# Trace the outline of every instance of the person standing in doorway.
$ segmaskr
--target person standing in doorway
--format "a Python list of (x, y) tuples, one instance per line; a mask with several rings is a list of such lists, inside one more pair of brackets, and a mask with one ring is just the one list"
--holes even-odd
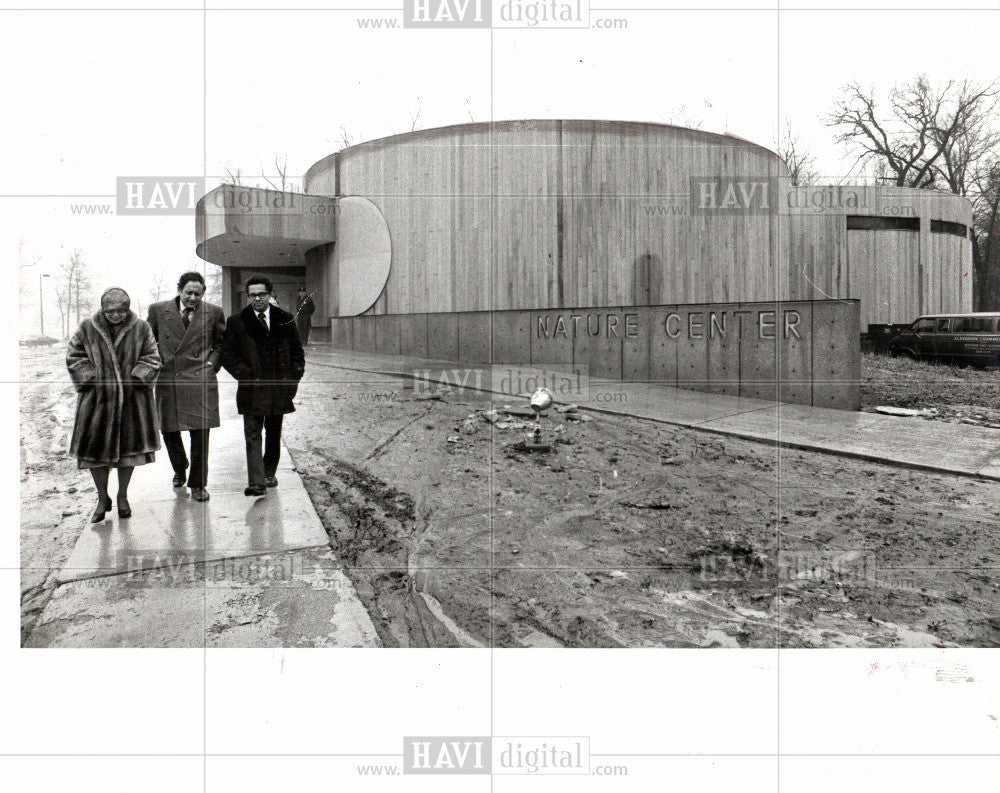
[(311, 318), (317, 309), (311, 295), (307, 294), (305, 286), (301, 285), (298, 290), (297, 312), (295, 318), (297, 328), (302, 345), (307, 346), (311, 327)]
[[(200, 273), (193, 271), (180, 275), (177, 296), (171, 300), (155, 303), (149, 307), (147, 320), (156, 339), (163, 366), (156, 384), (156, 400), (164, 441), (174, 472), (173, 487), (189, 487), (194, 501), (209, 500), (207, 485), (210, 429), (220, 426), (217, 374), (220, 368), (221, 349), (225, 325), (225, 316), (222, 308), (204, 301), (205, 279)], [(190, 469), (182, 438), (182, 430), (190, 433)]]
[[(247, 459), (248, 483), (245, 494), (249, 496), (265, 496), (267, 487), (277, 487), (276, 469), (279, 461), (283, 416), (294, 411), (293, 400), (305, 367), (304, 355), (293, 315), (269, 302), (273, 292), (273, 283), (264, 275), (254, 275), (247, 280), (245, 286), (249, 305), (227, 320), (222, 349), (221, 364), (238, 382), (236, 399), (238, 412), (243, 416)], [(262, 445), (262, 431), (265, 435)]]

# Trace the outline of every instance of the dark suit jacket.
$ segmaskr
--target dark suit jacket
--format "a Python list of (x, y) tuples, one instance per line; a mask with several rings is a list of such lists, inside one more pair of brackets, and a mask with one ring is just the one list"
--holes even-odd
[(311, 318), (316, 309), (315, 303), (310, 295), (306, 295), (305, 297), (299, 300), (295, 320), (298, 329), (301, 335), (308, 335), (304, 333), (311, 325)]
[(237, 393), (237, 407), (240, 414), (267, 416), (294, 412), (293, 400), (305, 367), (304, 354), (293, 316), (273, 304), (270, 308), (270, 333), (264, 329), (250, 306), (231, 316), (227, 322), (223, 341), (221, 360), (223, 366), (239, 383)]
[(192, 315), (189, 326), (185, 328), (179, 310), (178, 298), (152, 304), (149, 308), (147, 321), (152, 329), (163, 364), (156, 386), (156, 398), (162, 430), (166, 432), (218, 427), (220, 423), (218, 388), (216, 374), (221, 367), (220, 359), (225, 323), (223, 308), (202, 301)]

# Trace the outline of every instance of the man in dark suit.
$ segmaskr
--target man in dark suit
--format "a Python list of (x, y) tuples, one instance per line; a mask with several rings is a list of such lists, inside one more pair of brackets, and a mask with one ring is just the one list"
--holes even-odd
[(311, 319), (316, 309), (315, 303), (312, 297), (307, 293), (304, 285), (299, 287), (298, 292), (297, 311), (295, 317), (296, 324), (299, 334), (300, 340), (303, 346), (307, 346), (311, 327)]
[[(277, 487), (276, 471), (280, 456), (280, 440), (284, 414), (294, 412), (293, 400), (305, 367), (304, 355), (293, 315), (270, 303), (274, 286), (266, 276), (254, 275), (245, 284), (249, 305), (227, 321), (222, 348), (222, 366), (239, 382), (236, 396), (238, 412), (243, 415), (247, 458), (248, 482), (245, 494), (249, 496), (265, 496), (267, 487)], [(262, 446), (262, 430), (266, 436)]]
[[(207, 485), (210, 428), (220, 426), (218, 386), (216, 375), (219, 370), (225, 318), (222, 308), (203, 301), (206, 281), (200, 273), (193, 271), (180, 275), (177, 296), (171, 300), (154, 303), (149, 308), (147, 321), (153, 332), (163, 364), (154, 389), (164, 442), (174, 471), (173, 486), (178, 487), (188, 486), (195, 501), (209, 500)], [(182, 439), (181, 431), (189, 431), (191, 452), (190, 467)]]

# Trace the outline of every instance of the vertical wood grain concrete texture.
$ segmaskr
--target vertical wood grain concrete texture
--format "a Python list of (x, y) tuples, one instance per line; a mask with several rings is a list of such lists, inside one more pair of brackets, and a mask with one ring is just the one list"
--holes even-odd
[(463, 312), (458, 315), (458, 361), (465, 364), (488, 364), (490, 355), (491, 316), (489, 312)]
[(675, 340), (677, 360), (677, 378), (676, 385), (680, 388), (701, 390), (708, 381), (708, 341), (706, 333), (706, 315), (701, 306), (684, 306), (680, 312), (680, 332)]
[(526, 365), (530, 364), (530, 312), (501, 311), (493, 314), (493, 330), (491, 360), (493, 364), (517, 364)]
[[(737, 137), (657, 124), (574, 120), (526, 120), (467, 124), (407, 133), (351, 146), (314, 164), (306, 173), (305, 190), (313, 196), (362, 197), (375, 204), (389, 228), (393, 255), (388, 280), (371, 313), (397, 314), (777, 300), (861, 299), (861, 323), (907, 321), (922, 312), (971, 310), (971, 243), (955, 235), (929, 231), (932, 220), (971, 225), (971, 203), (946, 192), (880, 186), (790, 187), (785, 166), (773, 152)], [(701, 210), (690, 203), (692, 179), (775, 184), (775, 204), (764, 211)], [(317, 218), (293, 219), (277, 216), (252, 218), (263, 237), (246, 236), (237, 248), (258, 250), (260, 262), (320, 222)], [(307, 284), (320, 284), (318, 323), (339, 314), (337, 259), (320, 247), (306, 253)], [(850, 215), (919, 219), (920, 232), (886, 229), (847, 231)], [(235, 232), (227, 218), (208, 218), (203, 211), (195, 217), (198, 239), (220, 248)], [(343, 224), (336, 233), (350, 236)]]
[(458, 314), (451, 314), (431, 314), (427, 315), (428, 327), (428, 357), (432, 359), (459, 361), (458, 330)]
[(740, 345), (739, 336), (739, 326), (733, 313), (740, 308), (738, 303), (710, 306), (704, 311), (703, 328), (707, 348), (706, 363), (706, 384), (704, 390), (714, 393), (720, 393), (739, 396)]
[(553, 364), (561, 364), (572, 365), (573, 355), (573, 344), (570, 335), (571, 329), (567, 320), (566, 311), (530, 312), (530, 351), (532, 365)]
[[(375, 313), (435, 312), (590, 305), (633, 305), (682, 296), (686, 301), (764, 297), (771, 289), (767, 280), (774, 265), (769, 216), (765, 213), (688, 215), (689, 178), (736, 177), (771, 180), (785, 171), (775, 154), (738, 138), (655, 124), (576, 121), (526, 121), (474, 124), (410, 133), (350, 147), (341, 152), (338, 162), (341, 195), (365, 196), (379, 207), (389, 226), (393, 244), (393, 264), (386, 290), (375, 307)], [(310, 174), (315, 182), (329, 181), (321, 167)]]
[[(626, 333), (625, 312), (620, 309), (608, 309), (601, 311), (570, 311), (570, 334), (572, 338), (574, 370), (588, 373), (592, 377), (622, 380), (622, 367), (623, 345)], [(634, 317), (634, 312), (629, 312), (630, 316)]]
[[(770, 338), (761, 338), (759, 330), (760, 313), (764, 311), (773, 311), (775, 304), (740, 304), (741, 318), (742, 335), (740, 341), (740, 396), (777, 401), (777, 336)], [(861, 346), (859, 340), (855, 346)]]
[[(548, 312), (473, 312), (409, 315), (368, 315), (331, 321), (334, 343), (361, 351), (426, 357), (474, 366), (515, 367), (527, 374), (533, 367), (577, 371), (602, 380), (662, 382), (676, 387), (776, 401), (851, 409), (859, 408), (860, 348), (859, 301), (799, 301), (603, 308), (590, 307)], [(427, 338), (426, 350), (419, 339)]]
[(400, 332), (399, 315), (388, 314), (390, 315), (374, 315), (376, 350), (377, 354), (400, 355)]
[(637, 332), (635, 336), (623, 338), (622, 347), (622, 361), (623, 381), (642, 382), (650, 380), (650, 345), (652, 337), (656, 330), (654, 326), (658, 309), (652, 306), (640, 306), (627, 309), (630, 313), (634, 313), (637, 318)]
[(331, 330), (331, 345), (336, 348), (347, 349), (352, 349), (353, 345), (351, 328), (353, 320), (352, 318), (335, 318), (330, 320)]
[(858, 301), (841, 301), (836, 303), (830, 302), (818, 302), (813, 305), (812, 337), (814, 342), (812, 355), (814, 376), (812, 404), (816, 406), (860, 410), (860, 355), (857, 350), (857, 341), (860, 331), (860, 311)]
[[(672, 314), (680, 314), (680, 305), (654, 307), (650, 310), (653, 321), (649, 328), (650, 339), (648, 371), (650, 381), (667, 383), (676, 386), (679, 378), (679, 362), (677, 338), (671, 338), (666, 331), (668, 317)], [(674, 332), (673, 324), (670, 332)]]
[[(812, 330), (812, 302), (780, 306), (777, 312), (776, 330), (781, 336), (778, 348), (779, 401), (800, 404), (812, 404), (812, 391), (813, 377), (812, 364), (814, 337)], [(796, 325), (791, 321), (798, 319)], [(795, 312), (794, 316), (788, 313)]]
[(404, 314), (399, 316), (400, 328), (400, 353), (405, 356), (425, 358), (430, 357), (428, 353), (428, 314)]
[[(930, 232), (931, 220), (942, 220), (967, 226), (972, 224), (972, 208), (967, 199), (946, 192), (881, 186), (858, 186), (793, 188), (786, 185), (781, 190), (780, 210), (787, 214), (787, 223), (780, 218), (782, 249), (780, 261), (787, 261), (788, 287), (776, 296), (797, 299), (855, 298), (861, 300), (861, 326), (864, 331), (869, 323), (907, 322), (922, 313), (971, 311), (971, 291), (955, 290), (947, 281), (951, 274), (971, 267), (971, 248), (962, 247), (960, 237)], [(846, 228), (848, 215), (893, 219), (918, 219), (919, 231), (888, 228), (866, 230)], [(944, 244), (937, 238), (951, 236), (957, 244)]]
[(376, 340), (376, 332), (375, 319), (374, 315), (362, 315), (354, 317), (352, 321), (353, 341), (353, 349), (362, 352), (377, 353)]

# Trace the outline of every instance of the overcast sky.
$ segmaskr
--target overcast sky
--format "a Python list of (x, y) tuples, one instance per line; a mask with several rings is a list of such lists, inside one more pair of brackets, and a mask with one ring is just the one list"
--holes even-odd
[[(112, 203), (117, 175), (209, 174), (221, 178), (227, 165), (251, 172), (268, 171), (275, 151), (285, 155), (293, 178), (337, 148), (344, 128), (355, 142), (410, 130), (415, 113), (420, 129), (462, 122), (522, 118), (596, 118), (698, 124), (703, 130), (733, 133), (773, 149), (781, 121), (788, 117), (817, 160), (818, 171), (838, 179), (850, 166), (819, 119), (845, 81), (857, 80), (884, 88), (924, 72), (934, 81), (967, 77), (987, 81), (997, 76), (998, 13), (975, 12), (805, 11), (716, 11), (592, 11), (592, 17), (622, 17), (629, 23), (626, 30), (362, 30), (358, 11), (174, 11), (3, 12), (4, 172), (4, 263), (15, 273), (18, 240), (23, 240), (22, 264), (40, 259), (37, 266), (22, 268), (22, 334), (38, 332), (37, 274), (54, 270), (75, 246), (83, 250), (101, 285), (120, 283), (145, 306), (152, 272), (160, 268), (170, 277), (201, 263), (194, 254), (194, 218), (72, 215), (71, 204)], [(402, 0), (379, 0), (372, 8), (399, 6)], [(400, 19), (400, 12), (382, 11), (371, 16)], [(55, 329), (55, 302), (45, 304)]]

